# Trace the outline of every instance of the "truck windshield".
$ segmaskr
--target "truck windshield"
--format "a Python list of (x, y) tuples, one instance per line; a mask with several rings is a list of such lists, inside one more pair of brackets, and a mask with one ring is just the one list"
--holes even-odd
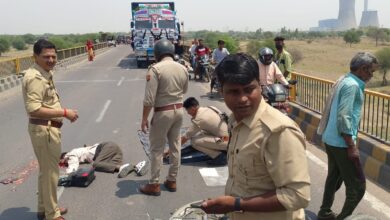
[(150, 20), (142, 21), (138, 20), (136, 21), (135, 22), (135, 28), (138, 29), (151, 29), (152, 27), (152, 22)]
[(173, 20), (159, 20), (158, 23), (158, 27), (162, 29), (175, 29), (175, 21)]

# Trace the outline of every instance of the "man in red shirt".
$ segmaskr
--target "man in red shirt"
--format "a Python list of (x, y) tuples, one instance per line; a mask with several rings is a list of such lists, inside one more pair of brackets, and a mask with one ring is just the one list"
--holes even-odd
[(201, 39), (198, 40), (199, 43), (195, 50), (196, 59), (196, 63), (197, 65), (195, 71), (196, 75), (198, 75), (200, 80), (203, 80), (203, 76), (201, 68), (201, 65), (199, 65), (199, 60), (200, 62), (201, 57), (206, 55), (207, 57), (207, 61), (208, 61), (210, 54), (210, 49), (203, 44), (203, 40)]

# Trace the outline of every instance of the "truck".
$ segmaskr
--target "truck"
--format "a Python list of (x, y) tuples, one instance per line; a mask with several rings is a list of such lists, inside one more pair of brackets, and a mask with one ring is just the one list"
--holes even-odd
[(175, 6), (174, 2), (131, 2), (131, 10), (132, 16), (130, 25), (131, 31), (132, 46), (134, 51), (138, 68), (143, 67), (155, 62), (154, 51), (153, 52), (154, 43), (159, 40), (165, 38), (173, 42), (181, 39), (180, 30), (180, 23), (176, 15)]

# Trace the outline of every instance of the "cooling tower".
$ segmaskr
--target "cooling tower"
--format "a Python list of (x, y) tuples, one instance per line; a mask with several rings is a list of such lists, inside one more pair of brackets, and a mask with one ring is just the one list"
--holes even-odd
[(366, 27), (370, 26), (375, 27), (379, 27), (378, 11), (369, 11), (368, 8), (368, 0), (365, 0), (364, 5), (364, 10), (362, 13), (362, 17), (360, 23), (360, 27)]
[(352, 28), (356, 28), (355, 6), (355, 0), (339, 0), (339, 6), (338, 25), (338, 30), (347, 30)]

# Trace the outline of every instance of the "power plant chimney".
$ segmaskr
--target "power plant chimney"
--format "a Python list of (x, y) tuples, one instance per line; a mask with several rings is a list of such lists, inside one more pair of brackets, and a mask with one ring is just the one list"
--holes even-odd
[(355, 6), (355, 0), (339, 0), (339, 6), (338, 25), (338, 30), (347, 30), (352, 28), (356, 28)]
[(370, 27), (368, 26), (375, 27), (379, 27), (378, 11), (369, 11), (368, 8), (368, 0), (365, 0), (364, 5), (364, 10), (362, 13), (362, 17), (360, 23), (360, 27)]

